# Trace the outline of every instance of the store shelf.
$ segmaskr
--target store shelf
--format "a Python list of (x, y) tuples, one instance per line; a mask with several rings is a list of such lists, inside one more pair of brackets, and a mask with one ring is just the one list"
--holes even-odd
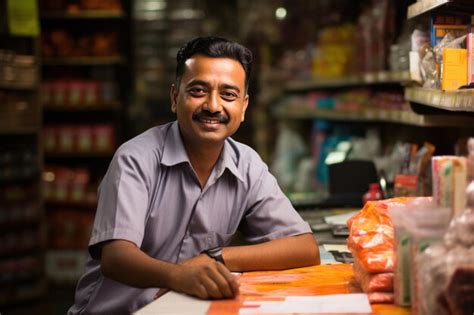
[(85, 152), (68, 152), (56, 151), (52, 152), (46, 150), (44, 154), (46, 158), (98, 158), (102, 157), (105, 158), (109, 158), (113, 156), (114, 152), (115, 151), (107, 151)]
[(123, 18), (126, 16), (123, 11), (117, 11), (97, 10), (92, 11), (81, 11), (75, 12), (53, 11), (41, 12), (41, 19), (50, 20), (75, 19), (118, 19)]
[(413, 112), (402, 110), (390, 110), (370, 109), (348, 112), (326, 109), (294, 108), (289, 108), (281, 107), (274, 112), (279, 118), (294, 119), (312, 119), (317, 118), (322, 119), (346, 121), (369, 121), (386, 122), (424, 127), (447, 127), (451, 126), (462, 127), (470, 127), (474, 126), (474, 118), (460, 116), (452, 116), (420, 115)]
[(451, 111), (459, 111), (474, 112), (474, 89), (470, 89), (453, 91), (445, 91), (434, 89), (429, 89), (417, 87), (407, 87), (405, 90), (405, 99), (408, 101), (446, 110)]
[(35, 134), (39, 132), (41, 127), (37, 126), (24, 127), (20, 126), (1, 126), (0, 124), (0, 135), (22, 135)]
[(45, 202), (45, 206), (49, 208), (50, 207), (56, 207), (54, 208), (60, 207), (65, 208), (86, 209), (93, 209), (95, 210), (97, 206), (97, 202), (81, 201), (62, 201), (52, 200), (48, 200)]
[(421, 0), (413, 4), (408, 7), (407, 17), (408, 19), (416, 17), (428, 12), (438, 9), (443, 9), (444, 14), (447, 12), (465, 14), (471, 12), (474, 8), (474, 2), (471, 0)]
[(83, 112), (106, 111), (113, 111), (120, 110), (121, 106), (120, 102), (110, 102), (106, 103), (92, 105), (59, 105), (43, 104), (43, 111), (68, 112)]
[(26, 83), (10, 82), (0, 81), (0, 89), (17, 90), (23, 91), (24, 90), (29, 90), (33, 91), (37, 89), (37, 84), (35, 83)]
[(285, 88), (287, 92), (308, 90), (326, 88), (332, 88), (364, 85), (387, 84), (410, 82), (410, 73), (407, 71), (396, 72), (384, 71), (375, 72), (349, 76), (340, 78), (330, 79), (297, 80), (290, 81), (286, 83)]
[(114, 65), (123, 63), (123, 58), (120, 56), (110, 56), (108, 57), (70, 57), (44, 58), (42, 64), (46, 66), (62, 65), (81, 66), (91, 66), (110, 65)]

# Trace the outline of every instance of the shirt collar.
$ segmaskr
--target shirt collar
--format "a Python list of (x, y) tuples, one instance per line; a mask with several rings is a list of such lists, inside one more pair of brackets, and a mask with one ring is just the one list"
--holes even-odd
[(174, 121), (166, 134), (165, 140), (165, 144), (163, 150), (163, 155), (160, 163), (166, 166), (171, 166), (179, 164), (185, 162), (190, 162), (184, 147), (180, 133), (179, 128), (177, 121)]
[[(174, 121), (166, 135), (161, 164), (167, 166), (171, 166), (186, 162), (190, 164), (190, 162), (185, 149), (180, 132), (178, 122)], [(243, 177), (236, 164), (238, 159), (233, 150), (229, 140), (226, 140), (220, 157), (216, 165), (216, 170), (219, 177), (220, 177), (226, 168), (236, 177), (243, 182)]]

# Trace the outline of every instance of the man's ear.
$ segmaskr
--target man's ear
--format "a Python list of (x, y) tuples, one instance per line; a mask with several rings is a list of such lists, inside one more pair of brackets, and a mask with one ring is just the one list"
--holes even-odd
[(172, 84), (170, 90), (170, 91), (171, 109), (173, 113), (176, 113), (177, 109), (177, 102), (178, 92), (175, 84)]
[(243, 104), (243, 108), (242, 112), (241, 121), (242, 123), (245, 119), (245, 114), (248, 106), (249, 100), (249, 95), (247, 94), (244, 98)]

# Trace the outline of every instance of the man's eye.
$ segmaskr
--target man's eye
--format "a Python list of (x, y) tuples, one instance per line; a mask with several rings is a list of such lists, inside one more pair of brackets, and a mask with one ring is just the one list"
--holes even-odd
[(207, 92), (204, 89), (200, 88), (193, 88), (189, 90), (189, 93), (194, 96), (201, 96), (205, 94)]
[(228, 100), (228, 101), (237, 99), (238, 95), (233, 92), (224, 92), (220, 95), (226, 100)]

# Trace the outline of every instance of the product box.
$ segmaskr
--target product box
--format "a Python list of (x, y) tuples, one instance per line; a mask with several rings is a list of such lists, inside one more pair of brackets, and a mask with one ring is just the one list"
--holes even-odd
[(466, 38), (467, 56), (467, 70), (468, 74), (467, 83), (469, 84), (474, 83), (474, 33), (469, 33)]
[(460, 87), (467, 84), (467, 49), (443, 48), (443, 60), (442, 67), (441, 84), (442, 90), (456, 90)]

